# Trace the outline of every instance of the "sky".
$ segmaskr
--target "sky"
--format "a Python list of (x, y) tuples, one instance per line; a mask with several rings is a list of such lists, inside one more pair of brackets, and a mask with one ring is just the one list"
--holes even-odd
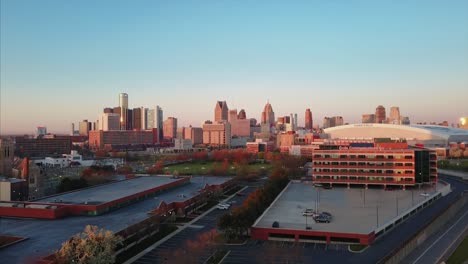
[(34, 133), (36, 126), (45, 125), (51, 133), (70, 133), (72, 123), (83, 119), (96, 120), (104, 107), (118, 106), (118, 93), (128, 92), (130, 107), (153, 107), (160, 104), (164, 111), (164, 117), (173, 116), (178, 118), (180, 126), (200, 126), (203, 121), (213, 119), (216, 100), (226, 100), (229, 108), (245, 109), (248, 118), (260, 119), (261, 111), (268, 100), (277, 116), (299, 113), (299, 124), (303, 125), (305, 108), (312, 109), (315, 124), (321, 124), (324, 116), (342, 115), (346, 123), (360, 123), (362, 113), (373, 113), (378, 105), (384, 105), (388, 113), (391, 106), (399, 106), (402, 115), (409, 116), (412, 122), (457, 122), (461, 116), (468, 116), (468, 0), (436, 1), (430, 0), (400, 1), (320, 0), (310, 1), (118, 1), (0, 0), (0, 134)]

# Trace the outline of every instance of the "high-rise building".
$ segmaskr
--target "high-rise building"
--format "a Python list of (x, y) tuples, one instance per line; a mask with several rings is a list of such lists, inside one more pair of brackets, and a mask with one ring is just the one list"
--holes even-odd
[(233, 110), (229, 110), (228, 113), (228, 121), (231, 122), (236, 121), (238, 118), (237, 109), (231, 109)]
[(220, 121), (227, 121), (228, 119), (228, 107), (226, 101), (219, 101), (216, 103), (215, 110), (214, 120), (215, 122)]
[(392, 124), (401, 124), (401, 119), (399, 107), (394, 106), (390, 108), (390, 112), (389, 123)]
[(119, 114), (111, 113), (102, 113), (99, 118), (99, 128), (98, 130), (108, 131), (113, 130), (120, 130), (120, 116)]
[(38, 126), (36, 129), (36, 137), (40, 137), (46, 135), (47, 133), (47, 127), (43, 126)]
[(204, 124), (203, 127), (203, 144), (218, 146), (222, 146), (229, 147), (231, 144), (231, 127), (229, 123), (229, 122), (224, 121), (220, 121), (213, 124)]
[(375, 123), (375, 114), (363, 114), (362, 117), (362, 123)]
[(251, 132), (250, 131), (250, 120), (244, 119), (239, 119), (238, 116), (237, 111), (238, 110), (234, 109), (233, 110), (229, 110), (229, 115), (228, 117), (231, 128), (231, 136), (244, 137), (250, 137)]
[(15, 137), (16, 146), (15, 147), (18, 152), (20, 157), (44, 157), (54, 155), (69, 154), (71, 151), (72, 141), (70, 136), (63, 138), (58, 138), (53, 136), (46, 138), (39, 138)]
[(0, 139), (0, 175), (3, 176), (11, 176), (12, 174), (12, 168), (14, 156), (14, 149), (15, 145), (14, 144), (11, 140), (7, 139)]
[(168, 139), (172, 139), (176, 138), (177, 132), (177, 118), (173, 117), (168, 117), (163, 123), (163, 130), (164, 138)]
[(293, 130), (293, 131), (297, 131), (298, 127), (298, 115), (296, 112), (294, 115)]
[(311, 130), (313, 127), (312, 113), (310, 109), (306, 109), (305, 116), (305, 129)]
[(323, 128), (328, 128), (333, 127), (340, 126), (344, 124), (344, 121), (342, 116), (335, 116), (331, 117), (324, 117), (323, 122)]
[(164, 136), (163, 125), (163, 110), (160, 106), (156, 106), (155, 112), (156, 118), (155, 124), (157, 129), (158, 134), (158, 138), (160, 142), (162, 140)]
[(133, 129), (142, 130), (144, 130), (146, 127), (146, 119), (145, 114), (146, 112), (144, 107), (139, 107), (141, 108), (134, 108), (132, 112), (133, 118)]
[(376, 108), (375, 115), (375, 122), (378, 123), (386, 123), (386, 113), (385, 108), (381, 105), (380, 105)]
[(204, 143), (203, 142), (203, 129), (199, 127), (191, 127), (191, 126), (189, 127), (184, 129), (184, 133), (183, 137), (184, 139), (188, 139), (192, 141), (192, 145), (196, 145)]
[(119, 105), (121, 112), (120, 111), (121, 122), (121, 126), (122, 124), (121, 130), (127, 130), (128, 128), (128, 94), (124, 93), (120, 93), (119, 96)]
[(89, 131), (92, 130), (92, 123), (87, 120), (82, 120), (84, 121), (79, 122), (79, 135), (82, 136), (88, 136)]
[(275, 118), (273, 110), (271, 105), (268, 101), (264, 108), (264, 110), (262, 113), (261, 123), (264, 124), (268, 124), (272, 127), (275, 123)]
[(241, 120), (246, 119), (246, 113), (244, 109), (242, 109), (239, 111), (238, 118), (239, 119)]

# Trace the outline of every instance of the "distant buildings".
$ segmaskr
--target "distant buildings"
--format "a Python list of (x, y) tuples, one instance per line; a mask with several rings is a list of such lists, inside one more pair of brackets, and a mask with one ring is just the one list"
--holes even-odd
[(306, 109), (305, 116), (305, 129), (312, 130), (313, 126), (313, 124), (312, 113), (310, 109)]
[(263, 113), (262, 111), (261, 124), (269, 124), (270, 126), (274, 126), (275, 124), (275, 115), (272, 108), (271, 104), (268, 101), (264, 108), (264, 109)]
[[(107, 131), (98, 130), (94, 131), (89, 131), (89, 144), (90, 148), (95, 149), (112, 149), (123, 146), (140, 145), (151, 145), (157, 143), (157, 134), (156, 130), (121, 130)], [(69, 151), (63, 153), (71, 153)]]
[(87, 120), (82, 120), (84, 121), (79, 122), (79, 135), (82, 136), (88, 136), (89, 131), (92, 130), (92, 123)]
[(206, 123), (203, 126), (203, 144), (214, 146), (223, 147), (229, 147), (231, 144), (231, 126), (229, 122), (223, 121), (219, 121), (221, 122), (216, 122), (212, 124)]
[(246, 119), (246, 113), (244, 109), (242, 109), (239, 111), (238, 118), (239, 119), (241, 120)]
[(375, 114), (363, 114), (362, 117), (362, 123), (375, 123)]
[(12, 168), (14, 156), (14, 148), (15, 148), (14, 144), (11, 140), (7, 139), (0, 139), (0, 176), (11, 176), (12, 172)]
[(468, 117), (463, 117), (461, 118), (460, 119), (459, 128), (468, 130)]
[(48, 138), (39, 138), (17, 137), (15, 138), (16, 146), (16, 152), (22, 157), (43, 157), (48, 156), (59, 155), (71, 152), (72, 141), (70, 137), (61, 138), (57, 138), (53, 136)]
[(323, 128), (328, 128), (333, 127), (340, 126), (344, 125), (344, 121), (342, 116), (335, 116), (331, 117), (324, 117), (323, 122)]
[(388, 122), (390, 124), (397, 124), (397, 125), (401, 124), (401, 119), (399, 107), (394, 106), (390, 108), (390, 116)]
[(120, 114), (121, 128), (119, 129), (124, 130), (131, 129), (130, 123), (128, 118), (129, 114), (128, 107), (128, 94), (124, 93), (120, 93), (119, 96), (119, 100)]
[(115, 130), (120, 130), (121, 126), (121, 122), (120, 121), (121, 119), (119, 114), (113, 113), (102, 113), (99, 118), (97, 124), (98, 122), (98, 130), (108, 131)]
[(40, 137), (46, 135), (47, 133), (47, 127), (43, 126), (38, 126), (36, 129), (36, 137)]
[[(238, 118), (237, 109), (232, 109), (234, 110), (229, 110), (229, 113), (228, 120), (231, 126), (231, 136), (234, 137), (250, 137), (251, 132), (250, 131), (250, 120), (246, 119), (247, 118), (241, 119)], [(245, 117), (245, 112), (244, 110), (243, 116)]]
[(375, 123), (386, 123), (386, 112), (385, 108), (381, 105), (380, 105), (376, 108), (375, 115)]
[(192, 145), (196, 145), (204, 143), (203, 142), (203, 129), (199, 127), (193, 127), (189, 126), (191, 127), (184, 127), (183, 130), (183, 139), (187, 139), (191, 141), (192, 143)]
[(215, 122), (220, 121), (227, 121), (228, 119), (228, 107), (226, 101), (218, 101), (216, 104), (214, 114), (214, 120)]
[(173, 117), (168, 117), (163, 123), (163, 134), (165, 139), (172, 139), (176, 138), (177, 132), (177, 118)]

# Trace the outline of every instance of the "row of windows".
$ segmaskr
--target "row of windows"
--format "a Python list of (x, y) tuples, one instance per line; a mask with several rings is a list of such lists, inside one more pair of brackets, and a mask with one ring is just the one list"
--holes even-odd
[(410, 175), (414, 172), (411, 170), (383, 170), (363, 169), (343, 169), (345, 168), (340, 169), (336, 168), (332, 169), (325, 168), (325, 169), (318, 168), (314, 168), (313, 172), (322, 172), (331, 173), (329, 172), (336, 173), (353, 173), (382, 174), (410, 174)]
[(325, 165), (330, 166), (328, 165), (339, 166), (380, 166), (395, 167), (393, 166), (401, 167), (405, 166), (406, 167), (412, 167), (413, 163), (408, 162), (404, 163), (400, 162), (349, 162), (341, 161), (343, 162), (333, 161), (316, 161), (312, 164), (317, 165)]
[(415, 179), (411, 178), (395, 177), (372, 177), (358, 176), (360, 177), (354, 176), (314, 176), (315, 179), (320, 180), (348, 180), (357, 181), (355, 180), (364, 181), (378, 181), (397, 182), (411, 182)]
[(406, 159), (410, 160), (413, 159), (413, 155), (400, 155), (402, 154), (394, 155), (385, 155), (365, 154), (361, 154), (357, 155), (353, 154), (314, 154), (313, 158), (323, 158), (344, 159), (393, 159)]

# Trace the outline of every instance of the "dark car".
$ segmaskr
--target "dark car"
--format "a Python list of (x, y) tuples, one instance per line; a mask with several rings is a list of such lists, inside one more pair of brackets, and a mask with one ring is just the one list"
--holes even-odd
[(314, 219), (316, 221), (314, 222), (321, 223), (330, 223), (330, 219), (324, 215), (320, 215)]
[(330, 184), (326, 184), (322, 186), (324, 187), (322, 188), (327, 189), (332, 189), (332, 185)]
[(279, 222), (278, 221), (274, 221), (272, 225), (273, 228), (279, 228)]
[(331, 219), (332, 218), (332, 214), (328, 212), (322, 212), (321, 215), (323, 215)]

